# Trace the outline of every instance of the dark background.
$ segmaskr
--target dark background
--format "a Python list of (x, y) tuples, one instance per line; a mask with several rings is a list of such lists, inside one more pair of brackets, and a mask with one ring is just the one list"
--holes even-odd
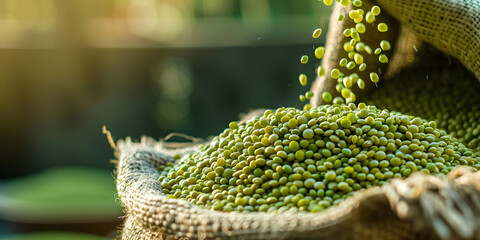
[[(305, 72), (313, 80), (316, 62), (312, 50), (324, 44), (330, 10), (317, 0), (113, 0), (107, 1), (85, 0), (0, 0), (0, 182), (4, 183), (59, 166), (87, 166), (104, 169), (113, 172), (114, 166), (109, 160), (113, 158), (113, 152), (101, 130), (104, 124), (116, 140), (130, 136), (136, 141), (143, 135), (161, 138), (172, 132), (184, 133), (196, 137), (216, 135), (241, 113), (257, 108), (275, 108), (281, 106), (303, 107), (297, 96), (308, 90), (298, 84), (298, 73)], [(311, 34), (319, 26), (325, 31), (321, 39), (312, 39)], [(299, 63), (302, 54), (309, 54), (311, 60), (306, 66)]]

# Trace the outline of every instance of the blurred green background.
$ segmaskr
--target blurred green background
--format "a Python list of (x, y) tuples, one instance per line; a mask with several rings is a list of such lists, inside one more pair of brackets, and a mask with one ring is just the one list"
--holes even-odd
[[(112, 186), (111, 204), (115, 206), (119, 204), (114, 195), (113, 164), (108, 161), (113, 158), (113, 152), (101, 131), (102, 125), (106, 125), (116, 139), (131, 137), (138, 140), (144, 134), (158, 139), (172, 132), (181, 132), (196, 137), (216, 135), (241, 113), (257, 108), (287, 106), (301, 107), (297, 96), (307, 90), (298, 83), (298, 73), (305, 72), (313, 80), (316, 60), (303, 65), (298, 62), (302, 54), (311, 54), (316, 47), (324, 44), (325, 34), (319, 39), (311, 39), (312, 31), (320, 26), (327, 32), (330, 9), (316, 0), (73, 0), (0, 0), (0, 146), (2, 166), (0, 170), (0, 236), (14, 236), (13, 233), (48, 230), (80, 231), (103, 235), (108, 231), (100, 232), (77, 227), (64, 228), (57, 223), (46, 226), (25, 227), (26, 223), (32, 225), (31, 210), (4, 212), (14, 197), (15, 187), (35, 195), (33, 189), (52, 189), (48, 203), (56, 207), (54, 199), (60, 195), (92, 194), (102, 200), (101, 187)], [(74, 189), (97, 188), (101, 190), (73, 193), (69, 184), (54, 185), (67, 179), (82, 183)], [(107, 178), (94, 181), (81, 180), (90, 172)], [(89, 219), (103, 219), (111, 215), (98, 210)], [(78, 218), (75, 212), (62, 211), (66, 216), (62, 219), (88, 219)], [(79, 206), (79, 201), (69, 201), (73, 209), (88, 209), (92, 206)], [(112, 221), (118, 226), (120, 211)], [(11, 217), (21, 213), (23, 217), (19, 220)], [(57, 168), (83, 166), (80, 168)]]

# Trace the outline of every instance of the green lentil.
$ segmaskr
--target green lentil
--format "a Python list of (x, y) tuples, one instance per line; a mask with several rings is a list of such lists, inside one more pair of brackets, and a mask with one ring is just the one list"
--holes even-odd
[(322, 93), (322, 98), (325, 103), (330, 103), (332, 100), (332, 95), (327, 91), (326, 91)]
[(379, 23), (377, 26), (377, 30), (380, 32), (387, 32), (388, 30), (388, 25), (385, 23)]
[(370, 11), (366, 13), (365, 17), (365, 21), (370, 24), (374, 22), (375, 20), (375, 15)]
[(359, 15), (358, 17), (354, 19), (355, 24), (356, 23), (359, 23), (363, 21), (363, 15)]
[(351, 88), (353, 84), (353, 82), (352, 78), (348, 77), (344, 77), (343, 79), (343, 83), (346, 88)]
[(322, 67), (322, 66), (318, 66), (316, 70), (317, 76), (321, 77), (321, 76), (325, 75), (325, 68)]
[(305, 96), (307, 99), (311, 99), (314, 95), (315, 94), (311, 91), (307, 91), (305, 94)]
[(346, 99), (350, 97), (351, 93), (350, 89), (346, 88), (343, 88), (341, 91), (341, 93), (342, 97)]
[(350, 10), (349, 12), (349, 16), (352, 20), (356, 18), (360, 15), (358, 11), (359, 10)]
[(370, 74), (370, 78), (373, 83), (377, 83), (379, 80), (378, 74), (374, 72), (371, 72)]
[(340, 0), (340, 4), (345, 7), (349, 6), (350, 4), (350, 0)]
[(354, 57), (354, 60), (356, 64), (363, 64), (364, 60), (363, 56), (357, 53), (356, 53)]
[[(361, 7), (363, 4), (364, 3), (360, 0), (353, 0), (353, 2), (352, 2), (354, 6), (359, 7)], [(360, 8), (359, 12), (361, 10)], [(360, 13), (363, 14), (363, 13), (364, 12)]]
[(362, 23), (357, 23), (355, 26), (356, 30), (360, 33), (365, 33), (366, 29), (365, 25)]
[(238, 126), (237, 122), (233, 121), (229, 123), (229, 128), (233, 129), (237, 129), (238, 127)]
[(303, 55), (301, 58), (300, 62), (303, 64), (309, 63), (308, 62), (308, 56), (307, 55)]
[(379, 62), (384, 63), (388, 63), (388, 57), (384, 54), (380, 54), (379, 57)]
[(382, 40), (380, 43), (380, 47), (385, 51), (387, 51), (391, 49), (391, 45), (390, 45), (389, 41), (385, 40)]
[(299, 77), (299, 81), (302, 86), (306, 86), (307, 84), (307, 76), (304, 74), (300, 74)]
[(379, 15), (381, 11), (380, 7), (375, 5), (375, 6), (372, 7), (371, 11), (373, 15), (377, 16)]
[(333, 69), (331, 72), (331, 77), (334, 79), (338, 79), (340, 76), (340, 71), (337, 69)]
[[(354, 51), (355, 47), (350, 44), (349, 42), (345, 42), (343, 46), (344, 50), (347, 52), (349, 52)], [(350, 33), (351, 35), (351, 30), (350, 32), (346, 32), (345, 30), (344, 35), (347, 35), (345, 34)], [(347, 37), (351, 36), (349, 35), (350, 36), (345, 36)]]
[(359, 65), (359, 71), (364, 71), (365, 70), (367, 65), (365, 64), (367, 63), (363, 63)]
[(313, 38), (317, 38), (320, 37), (321, 33), (322, 35), (322, 29), (320, 28), (316, 29), (315, 29), (312, 35)]
[(346, 37), (350, 37), (352, 33), (351, 29), (346, 29), (343, 31), (343, 35)]
[(306, 139), (310, 139), (314, 137), (314, 131), (310, 129), (307, 129), (303, 131), (302, 136)]
[(364, 89), (365, 87), (365, 83), (362, 79), (358, 79), (357, 82), (357, 84), (360, 89)]
[(350, 61), (346, 66), (347, 69), (352, 69), (356, 67), (356, 65), (354, 61)]
[(371, 55), (373, 52), (374, 51), (370, 48), (372, 47), (366, 46), (364, 47), (365, 51), (366, 52)]
[(316, 48), (314, 53), (316, 58), (318, 59), (322, 59), (325, 53), (325, 48), (323, 47), (318, 47)]

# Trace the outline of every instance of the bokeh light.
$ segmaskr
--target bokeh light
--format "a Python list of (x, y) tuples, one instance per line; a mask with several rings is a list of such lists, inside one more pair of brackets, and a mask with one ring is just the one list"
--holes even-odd
[[(315, 0), (97, 0), (70, 1), (58, 0), (0, 0), (0, 151), (2, 155), (0, 173), (0, 198), (7, 196), (15, 184), (31, 177), (70, 167), (81, 167), (104, 175), (105, 184), (114, 188), (114, 153), (101, 130), (104, 124), (116, 140), (130, 136), (136, 141), (145, 134), (159, 139), (175, 131), (202, 138), (218, 134), (230, 121), (238, 119), (239, 114), (257, 108), (287, 106), (299, 106), (297, 95), (303, 88), (296, 83), (299, 72), (313, 72), (314, 64), (298, 65), (298, 56), (324, 43), (324, 37), (316, 40), (311, 39), (311, 30), (320, 27), (326, 29), (331, 9), (323, 6)], [(0, 235), (13, 236), (22, 232), (67, 230), (64, 225), (44, 225), (10, 220), (0, 206)], [(68, 231), (91, 233), (99, 236), (116, 235), (116, 229), (105, 222), (120, 224), (120, 211), (117, 216), (95, 226), (77, 224), (69, 227)], [(46, 181), (44, 185), (29, 182), (33, 189), (55, 187)], [(112, 206), (117, 208), (119, 202), (112, 193)], [(28, 219), (29, 211), (23, 211), (22, 215)], [(65, 192), (58, 188), (58, 196)]]

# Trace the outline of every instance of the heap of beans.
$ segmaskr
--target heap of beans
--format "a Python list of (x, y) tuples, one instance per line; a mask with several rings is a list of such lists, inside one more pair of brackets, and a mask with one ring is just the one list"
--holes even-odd
[(183, 199), (199, 206), (214, 210), (249, 212), (269, 212), (302, 211), (317, 212), (342, 201), (356, 191), (374, 186), (379, 186), (396, 178), (408, 177), (411, 173), (419, 171), (429, 174), (444, 175), (458, 165), (468, 165), (478, 169), (480, 157), (471, 150), (438, 128), (436, 122), (384, 110), (361, 103), (357, 105), (351, 103), (347, 105), (343, 104), (325, 105), (308, 110), (300, 110), (293, 108), (281, 108), (274, 110), (267, 110), (263, 115), (243, 123), (231, 122), (228, 128), (209, 143), (197, 151), (180, 159), (178, 163), (163, 169), (160, 179), (163, 191), (168, 197)]

